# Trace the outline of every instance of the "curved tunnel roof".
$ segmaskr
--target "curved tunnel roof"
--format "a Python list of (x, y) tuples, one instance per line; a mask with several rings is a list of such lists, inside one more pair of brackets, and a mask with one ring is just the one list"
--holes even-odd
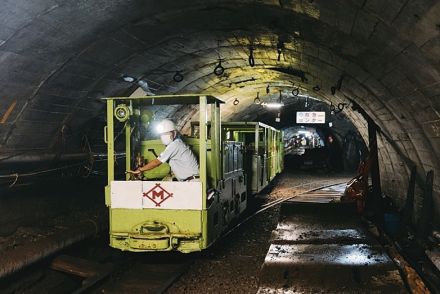
[[(425, 170), (439, 169), (440, 124), (440, 2), (435, 0), (406, 1), (402, 0), (374, 0), (244, 1), (151, 1), (117, 0), (81, 1), (39, 0), (35, 1), (5, 0), (0, 13), (0, 150), (51, 149), (58, 145), (66, 128), (79, 131), (87, 121), (104, 113), (101, 97), (130, 95), (137, 87), (121, 80), (123, 73), (147, 81), (156, 94), (191, 93), (209, 93), (225, 101), (224, 118), (234, 120), (256, 118), (260, 110), (250, 107), (258, 91), (262, 95), (269, 83), (274, 91), (299, 87), (301, 91), (333, 104), (356, 102), (373, 118), (384, 134), (379, 144), (382, 170), (390, 190), (398, 191), (407, 180), (408, 173), (402, 157), (410, 160)], [(359, 113), (346, 108), (346, 113), (363, 136), (367, 137), (366, 122)], [(212, 73), (220, 58), (226, 73), (220, 77)], [(183, 82), (175, 82), (172, 76), (178, 71), (184, 76)], [(251, 46), (256, 65), (251, 67), (248, 62)], [(440, 178), (436, 175), (435, 190), (439, 191)], [(238, 97), (241, 103), (235, 107), (231, 101)], [(338, 88), (332, 95), (331, 87)]]

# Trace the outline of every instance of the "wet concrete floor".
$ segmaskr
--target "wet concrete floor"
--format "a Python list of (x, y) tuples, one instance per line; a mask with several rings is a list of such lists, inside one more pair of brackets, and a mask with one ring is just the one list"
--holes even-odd
[(262, 268), (258, 293), (407, 293), (405, 286), (394, 263), (384, 251), (382, 246), (370, 235), (357, 215), (355, 205), (348, 203), (341, 203), (339, 200), (346, 185), (339, 185), (302, 195), (282, 204), (279, 222), (272, 234), (271, 244)]

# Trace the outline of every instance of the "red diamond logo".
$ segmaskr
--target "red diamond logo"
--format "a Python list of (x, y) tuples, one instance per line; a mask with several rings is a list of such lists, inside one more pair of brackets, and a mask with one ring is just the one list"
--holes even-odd
[(148, 198), (154, 203), (155, 203), (156, 207), (160, 207), (161, 203), (162, 203), (169, 198), (173, 196), (173, 193), (170, 193), (163, 188), (160, 184), (161, 183), (156, 183), (154, 187), (148, 191), (143, 193), (143, 197), (147, 197)]

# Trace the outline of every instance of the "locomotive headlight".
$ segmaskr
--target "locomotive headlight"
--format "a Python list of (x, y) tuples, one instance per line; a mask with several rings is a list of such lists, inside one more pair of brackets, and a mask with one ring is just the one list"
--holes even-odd
[(114, 113), (114, 114), (117, 120), (121, 122), (125, 122), (129, 118), (130, 114), (130, 111), (127, 105), (123, 104), (120, 104), (115, 108)]

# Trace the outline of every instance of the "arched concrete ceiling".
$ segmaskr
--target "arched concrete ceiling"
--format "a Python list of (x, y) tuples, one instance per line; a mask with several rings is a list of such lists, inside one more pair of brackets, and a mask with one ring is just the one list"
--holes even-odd
[[(401, 155), (415, 162), (423, 171), (439, 167), (440, 125), (440, 2), (435, 0), (362, 0), (321, 0), (189, 1), (102, 0), (98, 1), (24, 0), (4, 0), (0, 16), (0, 150), (37, 149), (51, 149), (57, 146), (66, 128), (78, 133), (88, 120), (102, 114), (104, 107), (98, 99), (105, 96), (128, 95), (136, 89), (119, 78), (123, 73), (147, 80), (157, 93), (208, 92), (226, 100), (225, 119), (256, 118), (257, 112), (250, 106), (257, 92), (264, 93), (267, 83), (273, 84), (273, 90), (288, 89), (294, 84), (301, 87), (301, 92), (335, 104), (353, 99), (367, 111), (390, 139), (379, 142), (383, 173), (391, 190), (398, 191), (408, 178)], [(366, 123), (358, 113), (346, 109), (347, 115), (366, 138)], [(220, 78), (212, 73), (219, 57), (224, 59), (225, 74)], [(247, 60), (251, 43), (254, 49), (256, 67), (249, 67)], [(341, 89), (332, 95), (329, 88), (336, 84), (342, 74), (344, 78)], [(281, 60), (277, 61), (276, 45), (280, 39), (284, 45)], [(184, 80), (178, 84), (171, 77), (178, 69), (184, 74)], [(307, 81), (291, 74), (292, 70), (305, 72)], [(435, 184), (436, 191), (440, 190), (440, 178), (437, 173)], [(235, 108), (231, 102), (237, 97), (242, 102)], [(318, 92), (311, 90), (316, 84), (322, 89)]]

